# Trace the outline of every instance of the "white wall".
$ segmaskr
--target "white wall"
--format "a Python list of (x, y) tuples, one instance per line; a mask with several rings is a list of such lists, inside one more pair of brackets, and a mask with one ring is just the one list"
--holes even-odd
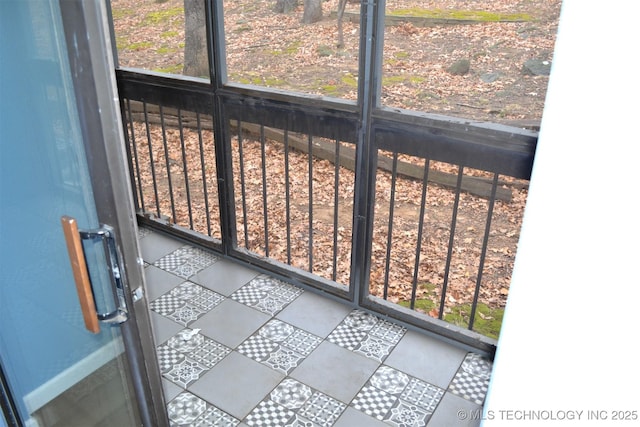
[[(640, 69), (637, 64), (640, 57), (640, 6), (634, 1), (564, 0), (554, 60), (530, 190), (506, 313), (485, 410), (484, 426), (563, 425), (640, 425), (640, 356), (638, 349), (640, 333), (640, 213), (638, 206), (640, 191)], [(616, 410), (636, 411), (636, 422), (612, 421)], [(567, 420), (526, 421), (521, 418), (536, 417), (574, 417), (573, 423)], [(606, 411), (607, 421), (596, 421), (589, 410)]]

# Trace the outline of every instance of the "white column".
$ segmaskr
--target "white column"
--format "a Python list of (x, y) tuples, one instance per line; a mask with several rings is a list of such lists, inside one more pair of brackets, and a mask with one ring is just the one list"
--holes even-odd
[[(640, 171), (640, 69), (637, 64), (640, 57), (640, 6), (634, 1), (564, 0), (563, 8), (536, 158), (510, 292), (486, 405), (484, 426), (566, 425), (633, 425), (633, 421), (614, 421), (614, 411), (635, 411), (636, 423), (640, 424), (640, 355), (637, 350), (640, 339)], [(554, 417), (559, 420), (541, 422), (533, 417)]]

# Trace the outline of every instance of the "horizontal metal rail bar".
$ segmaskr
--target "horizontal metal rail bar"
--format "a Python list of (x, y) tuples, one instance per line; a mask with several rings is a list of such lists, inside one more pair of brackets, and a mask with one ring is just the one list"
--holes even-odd
[[(242, 88), (225, 88), (217, 91), (207, 82), (145, 74), (119, 69), (118, 78), (130, 148), (130, 160), (141, 220), (197, 244), (218, 249), (224, 245), (212, 235), (213, 223), (220, 224), (220, 218), (210, 217), (210, 203), (207, 178), (211, 170), (204, 160), (203, 130), (211, 131), (215, 97), (220, 101), (226, 141), (236, 161), (230, 174), (238, 176), (233, 185), (239, 197), (219, 210), (237, 209), (236, 225), (241, 246), (225, 251), (228, 255), (297, 283), (317, 288), (343, 299), (353, 298), (353, 289), (336, 283), (339, 254), (345, 254), (343, 246), (337, 247), (341, 203), (346, 196), (338, 193), (343, 175), (362, 174), (351, 159), (357, 149), (358, 113), (353, 106), (337, 103)], [(496, 341), (442, 320), (456, 225), (457, 205), (461, 192), (468, 192), (467, 182), (480, 182), (488, 189), (489, 209), (471, 315), (476, 313), (493, 207), (495, 200), (504, 200), (498, 175), (526, 180), (530, 178), (537, 139), (536, 133), (516, 128), (379, 108), (371, 115), (371, 140), (365, 142), (371, 150), (372, 183), (382, 171), (392, 175), (391, 204), (388, 212), (386, 257), (384, 298), (367, 295), (360, 301), (363, 307), (381, 312), (397, 320), (487, 352), (495, 348)], [(449, 187), (455, 189), (456, 203), (452, 213), (446, 270), (437, 319), (416, 315), (415, 306), (419, 281), (418, 271), (429, 234), (425, 221), (427, 181), (442, 179), (442, 171), (431, 169), (431, 162), (446, 162), (458, 168)], [(411, 298), (408, 309), (386, 301), (393, 241), (397, 236), (394, 203), (397, 181), (403, 177), (423, 186), (417, 232), (409, 280)], [(316, 261), (322, 253), (313, 239), (319, 217), (313, 212), (319, 202), (331, 209), (333, 219), (327, 219), (328, 233), (334, 232), (325, 247), (329, 256), (321, 277)], [(305, 209), (306, 227), (302, 253), (292, 253), (299, 234), (292, 235), (292, 209)], [(258, 145), (259, 190), (250, 189), (247, 175), (250, 171), (248, 155), (256, 141)], [(194, 219), (202, 216), (191, 201), (201, 189), (206, 218), (203, 234), (194, 231)], [(282, 194), (271, 193), (274, 176), (266, 164), (276, 162), (275, 152), (282, 169)], [(333, 163), (331, 180), (334, 193), (329, 192), (330, 183), (316, 184), (327, 172), (315, 170), (319, 158)], [(178, 201), (174, 199), (174, 185), (180, 184), (187, 198), (179, 202), (186, 213), (182, 223), (175, 223)], [(191, 129), (199, 150), (197, 159), (187, 156), (186, 128)], [(275, 259), (270, 249), (272, 242), (283, 242), (286, 246), (282, 259)], [(493, 180), (484, 177), (461, 175), (466, 168), (493, 172)], [(255, 241), (248, 223), (259, 219), (261, 236)], [(170, 162), (168, 148), (168, 130), (172, 132), (176, 156)], [(308, 199), (294, 207), (291, 198), (303, 189)], [(151, 185), (143, 191), (140, 172), (146, 166)], [(418, 159), (414, 173), (407, 174), (407, 155)], [(262, 212), (246, 205), (249, 196), (258, 197)], [(269, 213), (283, 196), (287, 203), (276, 216)], [(308, 265), (295, 267), (292, 263), (292, 256), (307, 258)], [(358, 214), (351, 210), (351, 234)], [(141, 149), (146, 153), (148, 165), (141, 165)], [(159, 208), (163, 196), (169, 207)], [(368, 203), (376, 203), (374, 190)], [(284, 219), (286, 224), (275, 225), (277, 219)], [(164, 195), (159, 194), (160, 186), (166, 186)], [(263, 255), (254, 251), (260, 245)], [(147, 216), (144, 209), (154, 211)], [(313, 198), (320, 191), (323, 197)], [(291, 173), (297, 167), (297, 177)]]

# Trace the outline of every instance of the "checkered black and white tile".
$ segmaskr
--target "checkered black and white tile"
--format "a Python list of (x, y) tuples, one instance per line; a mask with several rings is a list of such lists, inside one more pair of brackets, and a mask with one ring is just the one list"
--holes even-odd
[[(443, 389), (385, 364), (386, 360), (407, 333), (406, 328), (362, 310), (355, 309), (349, 312), (325, 339), (332, 343), (376, 362), (377, 368), (351, 400), (340, 401), (291, 377), (304, 360), (312, 354), (324, 340), (320, 337), (275, 317), (303, 293), (302, 289), (265, 275), (256, 276), (227, 298), (251, 308), (269, 316), (268, 320), (236, 347), (230, 348), (193, 329), (193, 323), (219, 306), (227, 297), (214, 291), (215, 287), (201, 285), (195, 274), (219, 260), (216, 256), (190, 246), (183, 246), (152, 264), (185, 279), (176, 286), (150, 303), (150, 309), (184, 328), (156, 348), (162, 377), (179, 387), (178, 395), (170, 398), (167, 407), (171, 426), (283, 426), (328, 427), (335, 424), (348, 407), (387, 425), (398, 427), (427, 426), (446, 393), (453, 394), (479, 406), (483, 405), (492, 368), (491, 361), (477, 354), (468, 352), (449, 385)], [(284, 379), (264, 397), (258, 396), (255, 405), (242, 420), (232, 417), (233, 410), (217, 407), (191, 392), (198, 389), (198, 381), (233, 352), (237, 352), (283, 375)], [(141, 239), (150, 234), (142, 231)]]
[(372, 314), (356, 309), (348, 315), (328, 337), (329, 341), (347, 349), (363, 355), (371, 359), (381, 362), (388, 356), (395, 347), (406, 332), (406, 328), (379, 318)]
[(184, 329), (164, 343), (157, 347), (157, 355), (161, 371), (164, 377), (183, 388), (187, 388), (230, 353), (231, 349), (199, 333), (198, 329)]
[(487, 391), (492, 368), (492, 363), (487, 359), (475, 353), (468, 353), (450, 384), (448, 390), (450, 392), (477, 404), (482, 405), (486, 396)]
[(272, 316), (276, 315), (303, 292), (300, 288), (283, 282), (265, 275), (260, 275), (231, 295), (231, 299), (261, 311)]
[(218, 257), (205, 250), (191, 246), (185, 245), (154, 262), (153, 265), (164, 270), (183, 278), (188, 279), (202, 270), (208, 267), (217, 261)]
[(370, 416), (393, 426), (402, 427), (412, 427), (425, 426), (444, 394), (444, 390), (388, 366), (382, 365), (373, 375), (351, 403), (352, 407)]
[(284, 374), (288, 374), (299, 365), (302, 360), (306, 357), (322, 342), (321, 338), (276, 319), (273, 319), (237, 348), (239, 352)]
[(249, 414), (245, 421), (249, 426), (299, 426), (328, 427), (333, 425), (345, 409), (347, 405), (333, 398), (291, 378), (286, 378)]
[(185, 281), (169, 292), (159, 297), (150, 303), (150, 309), (181, 324), (184, 326), (188, 326), (200, 317), (211, 310), (226, 298), (225, 297), (213, 291), (191, 282)]

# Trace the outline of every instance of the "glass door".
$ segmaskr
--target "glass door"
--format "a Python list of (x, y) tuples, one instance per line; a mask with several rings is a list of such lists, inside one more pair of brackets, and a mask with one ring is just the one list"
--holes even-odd
[(0, 5), (0, 368), (4, 417), (0, 416), (0, 424), (35, 426), (164, 426), (167, 422), (144, 293), (143, 274), (137, 244), (135, 217), (132, 204), (110, 51), (102, 1), (1, 0)]

